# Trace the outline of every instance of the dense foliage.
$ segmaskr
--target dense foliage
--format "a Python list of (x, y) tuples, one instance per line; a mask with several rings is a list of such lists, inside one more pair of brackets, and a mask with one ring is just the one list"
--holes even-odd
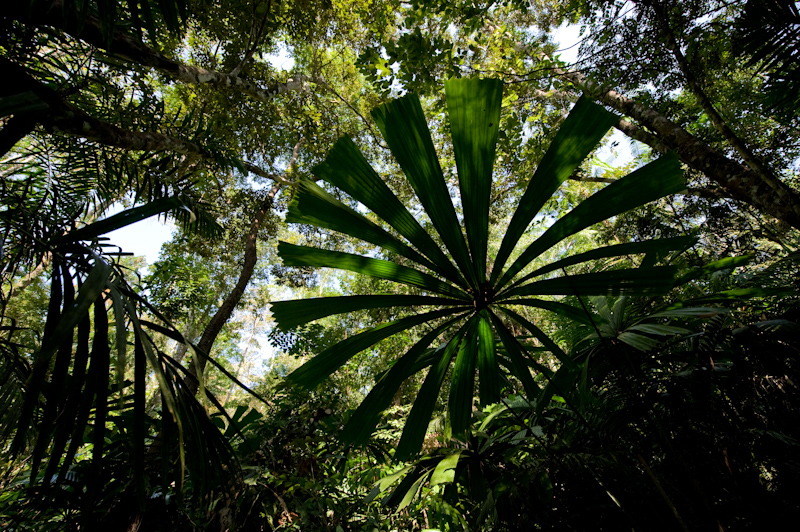
[[(644, 530), (749, 530), (782, 527), (800, 517), (797, 452), (800, 445), (800, 217), (797, 54), (798, 4), (787, 0), (526, 2), (319, 0), (81, 0), (31, 0), (11, 4), (0, 13), (0, 65), (8, 79), (0, 88), (0, 401), (0, 528), (7, 530)], [(118, 247), (112, 231), (154, 216), (175, 222), (175, 233), (151, 265)], [(564, 62), (553, 27), (580, 27), (579, 58)]]

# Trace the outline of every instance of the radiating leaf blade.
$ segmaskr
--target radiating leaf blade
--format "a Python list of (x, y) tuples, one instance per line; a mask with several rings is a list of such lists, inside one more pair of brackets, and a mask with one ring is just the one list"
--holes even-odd
[(451, 380), (451, 386), (448, 407), (452, 432), (453, 436), (459, 436), (464, 434), (468, 428), (471, 420), (476, 363), (478, 344), (476, 325), (476, 320), (474, 316), (470, 321), (464, 338), (459, 349), (454, 365)]
[[(378, 381), (350, 418), (340, 434), (340, 439), (346, 443), (358, 444), (366, 441), (374, 430), (376, 426), (381, 412), (388, 408), (397, 391), (406, 379), (420, 369), (417, 363), (433, 341), (460, 316), (459, 316), (440, 325), (420, 339), (408, 352), (395, 362), (392, 366)], [(430, 358), (431, 363), (436, 359)]]
[(489, 320), (488, 315), (484, 312), (479, 316), (477, 324), (478, 347), (477, 360), (479, 375), (479, 395), (481, 404), (484, 405), (492, 404), (498, 401), (500, 397), (500, 390), (501, 382), (500, 370), (496, 356), (496, 349), (494, 331)]
[(491, 277), (493, 283), (498, 277), (517, 243), (543, 205), (597, 145), (608, 130), (620, 118), (582, 97), (575, 105), (562, 125), (535, 172), (509, 224), (495, 260)]
[(507, 305), (519, 305), (543, 309), (550, 311), (574, 321), (588, 325), (591, 325), (591, 317), (583, 310), (564, 303), (553, 301), (525, 298), (527, 299), (501, 299), (497, 301)]
[(560, 219), (526, 249), (500, 278), (497, 284), (498, 289), (505, 285), (520, 271), (539, 255), (565, 238), (601, 221), (645, 204), (666, 195), (679, 192), (685, 188), (679, 161), (673, 153), (667, 154), (606, 187), (593, 195)]
[(490, 314), (492, 321), (500, 339), (505, 348), (513, 367), (513, 375), (520, 380), (522, 384), (527, 397), (532, 398), (538, 396), (539, 388), (534, 381), (530, 373), (522, 348), (514, 336), (507, 328), (496, 314), (492, 312)]
[(465, 228), (470, 251), (480, 284), (486, 281), (486, 261), (492, 176), (499, 126), (503, 84), (501, 80), (460, 78), (445, 81), (446, 99), (455, 159), (458, 173)]
[(624, 269), (564, 276), (534, 282), (514, 288), (505, 293), (505, 297), (520, 296), (545, 295), (587, 295), (663, 294), (673, 288), (676, 268), (671, 266), (661, 267)]
[(448, 368), (466, 330), (465, 325), (452, 338), (441, 351), (439, 359), (434, 363), (421, 387), (405, 425), (401, 438), (396, 449), (395, 458), (399, 460), (404, 460), (417, 453), (421, 449), (433, 411), (436, 405), (437, 399)]
[(346, 270), (417, 287), (441, 294), (464, 299), (468, 299), (468, 295), (459, 289), (423, 272), (388, 261), (346, 253), (290, 244), (286, 242), (280, 242), (278, 246), (278, 252), (285, 266), (299, 266), (328, 267)]
[(340, 138), (329, 153), (324, 162), (311, 169), (314, 174), (342, 190), (361, 203), (385, 221), (440, 268), (447, 272), (447, 278), (454, 281), (464, 279), (459, 271), (446, 256), (432, 238), (379, 177), (349, 137)]
[(472, 287), (477, 287), (476, 267), (471, 261), (467, 248), (439, 162), (419, 99), (416, 95), (410, 94), (381, 105), (372, 111), (372, 116), (395, 157), (445, 245)]
[(291, 373), (287, 379), (306, 388), (313, 388), (330, 375), (357, 353), (392, 335), (428, 321), (432, 321), (452, 314), (458, 311), (451, 309), (445, 309), (411, 316), (383, 324), (351, 337), (328, 348)]
[(290, 223), (305, 223), (333, 230), (374, 244), (398, 254), (422, 265), (446, 277), (446, 269), (442, 269), (412, 248), (400, 241), (359, 213), (342, 203), (311, 181), (303, 180), (298, 184), (285, 220)]
[(355, 296), (342, 296), (273, 302), (271, 306), (271, 312), (279, 327), (284, 331), (306, 323), (332, 315), (377, 308), (389, 308), (403, 306), (445, 305), (452, 306), (465, 305), (466, 301), (430, 296), (396, 295), (359, 295)]
[(530, 279), (550, 273), (569, 266), (599, 259), (629, 255), (653, 253), (662, 253), (668, 251), (685, 249), (696, 242), (696, 238), (691, 236), (651, 240), (605, 246), (559, 260), (542, 267), (514, 282), (512, 286), (519, 285)]

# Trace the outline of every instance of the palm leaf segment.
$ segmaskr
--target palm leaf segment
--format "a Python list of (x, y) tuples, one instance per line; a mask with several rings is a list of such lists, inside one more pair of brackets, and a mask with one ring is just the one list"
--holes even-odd
[[(605, 247), (563, 259), (526, 275), (520, 275), (532, 261), (564, 239), (596, 223), (685, 188), (677, 159), (669, 154), (606, 187), (569, 212), (512, 259), (517, 244), (544, 204), (601, 140), (618, 117), (583, 99), (576, 104), (538, 167), (507, 228), (496, 257), (488, 257), (490, 195), (502, 96), (501, 81), (461, 79), (446, 82), (447, 109), (458, 176), (464, 222), (462, 231), (418, 98), (411, 94), (374, 109), (374, 119), (436, 231), (435, 237), (428, 233), (383, 182), (349, 138), (341, 138), (313, 174), (356, 199), (394, 230), (394, 234), (337, 200), (311, 181), (300, 183), (286, 220), (334, 230), (381, 247), (399, 258), (397, 262), (280, 242), (278, 251), (285, 265), (339, 268), (404, 284), (420, 295), (345, 296), (273, 303), (272, 312), (280, 328), (288, 329), (325, 316), (370, 308), (426, 306), (431, 309), (369, 329), (321, 352), (289, 376), (290, 380), (309, 388), (317, 385), (359, 352), (392, 335), (426, 323), (428, 332), (383, 374), (344, 430), (343, 439), (356, 442), (366, 439), (403, 381), (418, 371), (428, 371), (411, 412), (396, 455), (414, 454), (420, 447), (448, 369), (453, 366), (448, 407), (453, 434), (463, 432), (469, 425), (476, 374), (480, 376), (477, 392), (483, 405), (497, 401), (510, 373), (532, 397), (539, 389), (530, 368), (541, 369), (510, 329), (526, 330), (565, 364), (573, 364), (541, 330), (508, 307), (519, 305), (538, 307), (580, 320), (580, 314), (572, 307), (536, 296), (645, 294), (663, 292), (671, 288), (674, 271), (668, 267), (645, 267), (557, 277), (544, 277), (571, 265), (595, 259), (642, 253), (657, 255), (689, 245), (684, 237)], [(497, 351), (497, 341), (502, 342), (504, 356)]]

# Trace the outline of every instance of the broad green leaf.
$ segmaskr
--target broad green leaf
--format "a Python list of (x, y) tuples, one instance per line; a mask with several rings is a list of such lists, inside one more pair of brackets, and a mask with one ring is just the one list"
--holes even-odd
[(454, 481), (456, 468), (462, 451), (458, 451), (454, 453), (449, 454), (438, 463), (433, 472), (430, 479), (430, 485), (433, 486), (445, 483), (450, 483)]
[(85, 419), (89, 418), (92, 399), (90, 392), (94, 391), (94, 409), (92, 437), (92, 468), (96, 471), (100, 471), (105, 447), (106, 421), (108, 410), (108, 399), (110, 380), (108, 369), (110, 365), (110, 350), (106, 328), (97, 327), (97, 323), (102, 323), (102, 312), (95, 310), (95, 336), (93, 340), (89, 369), (87, 375), (87, 402), (85, 406)]
[(511, 332), (506, 327), (500, 319), (495, 313), (490, 312), (491, 319), (494, 323), (494, 327), (506, 349), (507, 354), (512, 364), (513, 371), (513, 375), (520, 380), (527, 396), (531, 398), (538, 396), (539, 388), (534, 381), (530, 373), (523, 348)]
[(359, 295), (357, 296), (343, 296), (272, 302), (271, 307), (271, 312), (279, 327), (284, 330), (332, 315), (374, 308), (388, 308), (406, 306), (446, 305), (451, 306), (470, 304), (462, 300), (451, 299), (429, 296), (397, 295)]
[(372, 346), (376, 343), (395, 334), (425, 322), (435, 320), (456, 313), (456, 309), (445, 309), (411, 316), (383, 324), (351, 337), (326, 349), (294, 371), (287, 377), (290, 381), (310, 389), (319, 384), (357, 353)]
[(422, 265), (446, 277), (446, 269), (441, 269), (435, 264), (407, 245), (397, 239), (365, 217), (333, 197), (316, 184), (308, 180), (303, 180), (298, 183), (285, 220), (290, 223), (305, 223), (329, 229), (369, 242), (396, 253)]
[(666, 195), (679, 192), (685, 188), (679, 161), (674, 154), (670, 153), (602, 189), (584, 201), (560, 219), (526, 249), (501, 277), (497, 284), (497, 289), (501, 288), (534, 259), (564, 239), (596, 223), (642, 205)]
[(673, 279), (677, 268), (670, 266), (661, 267), (624, 269), (565, 276), (533, 282), (514, 288), (502, 295), (506, 297), (540, 295), (611, 295), (634, 294), (659, 294), (668, 292), (674, 285)]
[[(158, 383), (164, 403), (171, 415), (177, 427), (180, 441), (180, 446), (182, 449), (182, 441), (183, 427), (179, 413), (179, 406), (176, 400), (163, 366), (153, 351), (149, 338), (142, 329), (142, 325), (135, 307), (133, 303), (129, 298), (123, 299), (133, 330), (134, 337), (141, 337), (143, 350), (145, 356), (149, 364)], [(108, 286), (113, 297), (121, 297), (118, 290), (112, 285)], [(185, 464), (182, 460), (181, 465), (181, 471), (185, 470)]]
[(478, 344), (476, 325), (477, 317), (473, 317), (469, 323), (467, 331), (458, 351), (451, 378), (451, 385), (448, 406), (451, 428), (453, 436), (461, 436), (469, 427), (472, 413), (475, 372)]
[(657, 318), (664, 317), (668, 318), (679, 317), (711, 317), (720, 314), (729, 313), (728, 309), (717, 307), (690, 307), (686, 308), (679, 308), (662, 311), (648, 315), (649, 318)]
[(555, 138), (542, 159), (529, 183), (509, 224), (495, 260), (491, 277), (492, 285), (497, 280), (514, 248), (540, 209), (558, 188), (575, 170), (597, 145), (606, 133), (620, 118), (582, 96), (561, 126)]
[(706, 264), (701, 267), (690, 270), (688, 273), (680, 277), (676, 282), (678, 285), (683, 284), (692, 280), (704, 277), (721, 270), (732, 269), (746, 265), (754, 259), (755, 254), (748, 254), (742, 256), (728, 257)]
[(519, 305), (545, 309), (576, 322), (591, 325), (592, 321), (590, 316), (583, 309), (555, 301), (550, 301), (535, 299), (509, 299), (501, 298), (497, 301), (507, 305)]
[(562, 259), (542, 267), (514, 282), (511, 287), (519, 285), (530, 279), (570, 266), (597, 259), (637, 254), (656, 253), (687, 248), (696, 242), (696, 238), (689, 236), (644, 241), (640, 242), (628, 243), (602, 247)]
[(479, 374), (479, 391), (480, 401), (482, 405), (486, 405), (494, 403), (498, 401), (500, 397), (500, 369), (496, 357), (496, 350), (494, 332), (485, 312), (482, 312), (478, 319), (477, 327), (478, 343), (478, 347), (477, 362)]
[(421, 485), (428, 476), (428, 468), (418, 463), (410, 472), (409, 471), (393, 491), (381, 501), (383, 506), (398, 506), (399, 509), (408, 505), (413, 499), (419, 490)]
[(427, 475), (421, 475), (413, 484), (407, 491), (397, 507), (397, 511), (401, 510), (410, 504), (419, 491), (423, 482), (425, 481)]
[(442, 251), (437, 244), (386, 185), (372, 168), (350, 138), (344, 137), (339, 139), (323, 162), (312, 169), (313, 174), (332, 184), (360, 202), (395, 229), (441, 269), (448, 273), (447, 278), (452, 281), (463, 280), (463, 276)]
[[(67, 444), (70, 439), (78, 438), (82, 439), (85, 427), (76, 427), (77, 431), (73, 432), (76, 415), (82, 393), (82, 389), (88, 358), (91, 333), (90, 316), (87, 312), (77, 326), (74, 355), (67, 358), (64, 370), (65, 377), (68, 370), (69, 377), (62, 380), (61, 386), (55, 386), (52, 377), (48, 397), (48, 404), (58, 405), (58, 422), (54, 424), (54, 436), (49, 452), (49, 459), (44, 474), (45, 480), (49, 482), (56, 470), (60, 459), (71, 461), (72, 455), (63, 456)], [(104, 306), (102, 294), (94, 304)], [(56, 368), (60, 364), (56, 360)]]
[(621, 341), (641, 351), (647, 352), (653, 349), (659, 345), (660, 341), (647, 337), (643, 335), (630, 332), (622, 332), (616, 337)]
[(115, 362), (117, 386), (117, 390), (120, 402), (122, 401), (122, 393), (125, 377), (124, 378), (127, 359), (127, 349), (128, 345), (127, 336), (127, 329), (125, 321), (125, 313), (120, 293), (115, 291), (109, 290), (111, 297), (115, 320), (115, 327), (116, 353)]
[(56, 350), (67, 342), (71, 347), (73, 332), (75, 327), (106, 287), (112, 268), (102, 260), (97, 260), (82, 285), (74, 302), (62, 315), (52, 334), (43, 339), (41, 349), (36, 355), (36, 364), (47, 366)]
[(396, 481), (408, 472), (413, 466), (409, 465), (394, 473), (386, 476), (376, 483), (376, 485), (380, 491), (384, 491), (390, 487)]
[(346, 270), (421, 288), (438, 293), (468, 300), (469, 296), (461, 290), (430, 275), (408, 267), (402, 266), (390, 261), (366, 257), (359, 255), (290, 244), (286, 242), (278, 242), (278, 252), (285, 266), (302, 266), (327, 267)]
[[(73, 434), (70, 439), (69, 445), (63, 457), (57, 483), (63, 482), (77, 452), (84, 440), (84, 434), (88, 425), (88, 419), (91, 402), (94, 398), (94, 383), (87, 367), (91, 358), (97, 357), (102, 360), (104, 356), (96, 352), (99, 348), (108, 350), (108, 318), (104, 300), (102, 294), (96, 301), (93, 307), (95, 329), (91, 353), (88, 341), (90, 335), (79, 332), (77, 336), (86, 338), (87, 342), (76, 349), (71, 378), (72, 384), (72, 394), (74, 403), (65, 407), (63, 415), (64, 421), (72, 427)], [(89, 315), (81, 325), (90, 328)], [(51, 452), (51, 462), (55, 455)]]
[(488, 241), (489, 215), (492, 176), (499, 126), (503, 87), (502, 81), (460, 78), (445, 81), (446, 100), (455, 159), (458, 173), (465, 228), (473, 263), (476, 269), (479, 283), (483, 284), (486, 280), (486, 258)]
[(438, 357), (424, 357), (429, 345), (448, 327), (463, 316), (457, 316), (432, 330), (416, 343), (408, 352), (395, 362), (392, 366), (376, 383), (356, 410), (340, 433), (340, 438), (343, 442), (355, 444), (364, 443), (375, 429), (382, 411), (389, 407), (397, 391), (406, 379), (423, 368), (417, 366), (421, 358), (427, 358), (427, 363), (424, 367), (429, 366)]
[(761, 297), (788, 297), (797, 295), (797, 289), (790, 287), (750, 287), (748, 288), (739, 288), (720, 291), (704, 296), (687, 301), (682, 302), (682, 305), (690, 305), (716, 303), (721, 303), (733, 301), (739, 301)]
[(395, 157), (445, 245), (473, 289), (477, 287), (476, 267), (471, 261), (449, 192), (447, 188), (421, 105), (417, 96), (412, 93), (381, 105), (372, 111), (372, 116)]
[(634, 331), (657, 335), (663, 335), (686, 334), (692, 332), (686, 328), (673, 326), (645, 323), (641, 323), (629, 327), (625, 330), (630, 331)]
[(433, 365), (429, 371), (417, 395), (406, 423), (395, 453), (395, 459), (404, 460), (419, 452), (422, 446), (433, 411), (436, 405), (440, 390), (451, 361), (457, 350), (466, 331), (466, 324), (453, 336), (444, 349), (440, 351), (439, 359)]

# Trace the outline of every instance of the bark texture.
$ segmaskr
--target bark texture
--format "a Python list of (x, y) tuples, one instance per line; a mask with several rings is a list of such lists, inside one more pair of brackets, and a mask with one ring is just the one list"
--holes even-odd
[[(727, 157), (656, 111), (607, 87), (595, 82), (578, 72), (552, 67), (554, 74), (570, 82), (577, 88), (595, 100), (631, 118), (647, 130), (623, 120), (616, 127), (630, 137), (645, 143), (659, 151), (673, 150), (687, 166), (702, 173), (718, 185), (729, 197), (751, 205), (763, 213), (774, 217), (800, 230), (800, 193), (776, 178), (770, 178), (771, 172), (758, 172)], [(484, 25), (489, 32), (504, 32), (507, 37), (514, 39), (512, 35), (504, 29), (492, 23)], [(517, 43), (516, 50), (527, 50), (531, 56), (540, 54), (523, 43)], [(540, 91), (542, 96), (548, 94)]]
[[(797, 213), (800, 206), (800, 194), (782, 182), (768, 183), (750, 168), (730, 159), (654, 110), (613, 90), (610, 90), (587, 78), (578, 72), (556, 69), (556, 73), (596, 100), (635, 120), (654, 133), (665, 147), (675, 151), (682, 161), (691, 168), (700, 171), (730, 194), (730, 197), (752, 205), (764, 213), (772, 216), (796, 228), (800, 228), (800, 217)], [(780, 193), (776, 192), (775, 187), (780, 188)]]
[(661, 30), (663, 34), (668, 48), (672, 54), (690, 90), (696, 97), (715, 128), (756, 175), (773, 190), (776, 195), (793, 209), (795, 215), (800, 217), (800, 203), (790, 197), (790, 192), (773, 173), (754, 153), (746, 144), (731, 128), (712, 102), (683, 52), (674, 34), (668, 25), (668, 15), (662, 4), (646, 2), (657, 15), (656, 20), (661, 20)]
[[(223, 327), (231, 317), (236, 307), (240, 301), (251, 278), (257, 261), (257, 237), (265, 216), (271, 209), (276, 195), (284, 183), (288, 183), (286, 179), (276, 182), (254, 215), (250, 228), (246, 236), (244, 259), (243, 266), (236, 284), (220, 306), (205, 328), (197, 346), (203, 353), (210, 355), (216, 339)], [(188, 382), (188, 389), (192, 394), (196, 394), (199, 388), (199, 381), (197, 377), (198, 365), (201, 375), (206, 365), (206, 359), (201, 356), (195, 364), (190, 365), (188, 370), (195, 378)], [(295, 164), (303, 141), (302, 140), (294, 146), (292, 158), (288, 167), (291, 169)]]
[[(670, 149), (665, 145), (656, 137), (626, 119), (621, 119), (613, 126), (627, 136), (649, 146), (653, 149), (661, 153), (666, 153)], [(564, 103), (569, 102), (573, 103), (578, 101), (579, 95), (572, 92), (553, 90), (545, 91), (535, 88), (532, 92), (533, 97), (539, 100)], [(525, 79), (519, 78), (515, 81), (521, 82)]]
[(117, 30), (113, 32), (110, 42), (102, 36), (100, 21), (93, 17), (88, 17), (80, 30), (65, 26), (60, 7), (62, 2), (55, 2), (52, 10), (29, 12), (28, 7), (25, 3), (16, 2), (11, 8), (11, 16), (28, 24), (58, 28), (83, 41), (116, 57), (141, 65), (153, 68), (178, 81), (190, 84), (217, 86), (230, 88), (266, 103), (276, 96), (288, 92), (304, 89), (312, 79), (305, 76), (298, 76), (291, 78), (285, 83), (275, 83), (269, 87), (262, 87), (257, 84), (239, 77), (237, 72), (228, 74), (181, 63), (165, 56), (127, 33)]

